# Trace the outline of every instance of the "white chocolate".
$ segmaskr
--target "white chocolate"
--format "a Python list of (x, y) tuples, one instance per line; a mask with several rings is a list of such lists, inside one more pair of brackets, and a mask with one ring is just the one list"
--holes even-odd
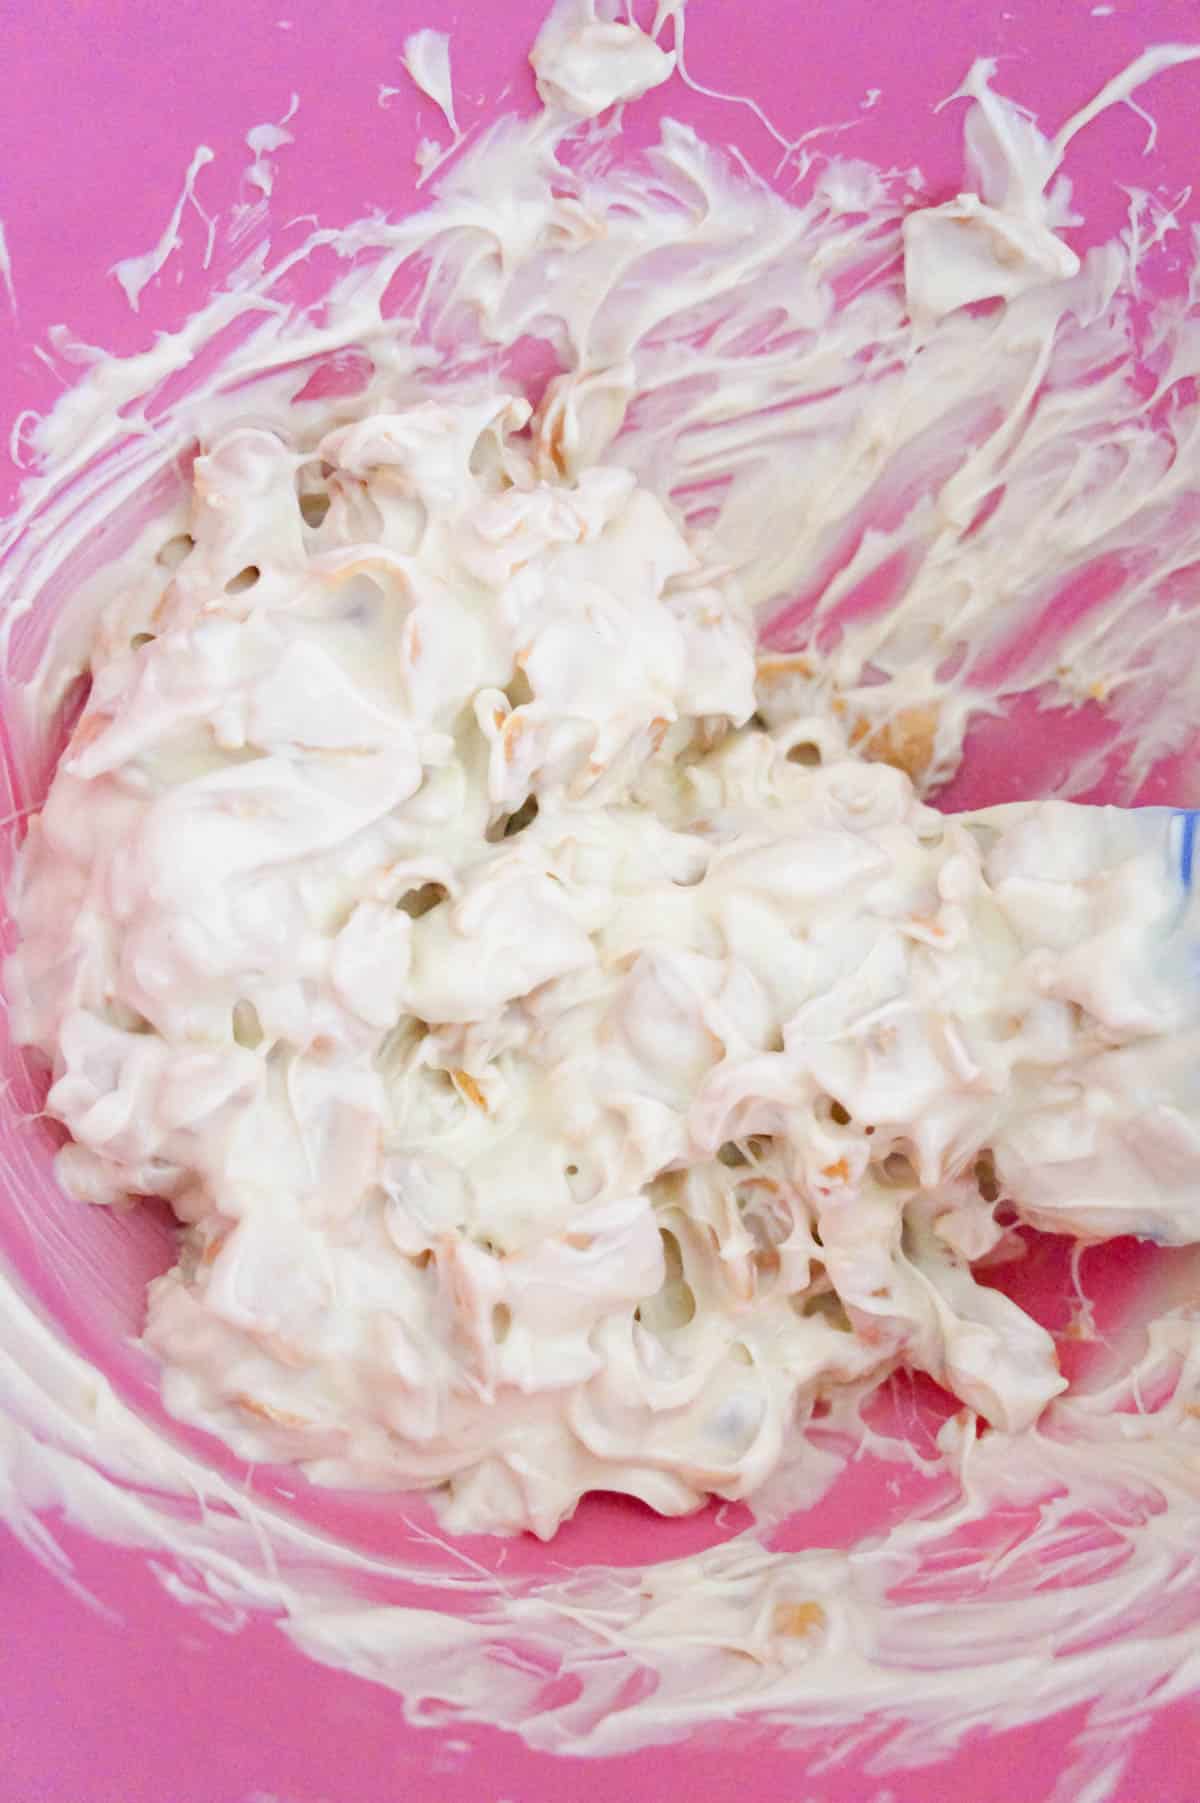
[[(449, 1484), (448, 1519), (464, 1527), (551, 1533), (589, 1488), (628, 1491), (668, 1514), (752, 1493), (778, 1461), (792, 1423), (832, 1389), (907, 1364), (930, 1373), (998, 1428), (1027, 1428), (1063, 1386), (1050, 1337), (969, 1269), (1003, 1237), (974, 1174), (982, 1154), (1017, 1211), (1059, 1231), (1200, 1239), (1194, 1186), (1200, 1131), (1186, 1070), (1197, 1061), (1193, 983), (1163, 984), (1155, 966), (1179, 892), (1164, 849), (1138, 818), (1051, 802), (974, 826), (927, 809), (902, 771), (849, 757), (815, 770), (788, 761), (788, 725), (756, 728), (753, 626), (731, 583), (709, 572), (661, 505), (622, 468), (596, 464), (557, 482), (536, 475), (543, 448), (515, 436), (528, 411), (504, 396), (482, 408), (423, 405), (327, 432), (306, 452), (261, 429), (223, 435), (194, 466), (190, 553), (162, 582), (152, 637), (131, 647), (103, 627), (90, 698), (24, 850), (9, 987), (16, 1033), (53, 1060), (48, 1108), (72, 1133), (62, 1175), (86, 1199), (167, 1194), (188, 1224), (177, 1269), (151, 1287), (145, 1341), (162, 1358), (168, 1405), (256, 1460), (297, 1459), (320, 1481), (400, 1488)], [(319, 528), (303, 526), (295, 479), (317, 467), (331, 502)], [(350, 484), (371, 538), (338, 516)]]

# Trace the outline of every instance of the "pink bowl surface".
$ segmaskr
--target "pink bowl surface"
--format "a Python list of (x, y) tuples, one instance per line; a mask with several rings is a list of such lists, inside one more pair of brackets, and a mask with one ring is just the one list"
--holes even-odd
[[(34, 350), (60, 320), (88, 341), (127, 355), (180, 324), (235, 261), (226, 249), (202, 270), (203, 220), (189, 212), (179, 226), (184, 242), (131, 312), (110, 265), (158, 241), (198, 144), (216, 152), (198, 190), (207, 211), (227, 210), (241, 191), (249, 128), (284, 116), (296, 94), (295, 144), (279, 155), (273, 212), (341, 224), (374, 207), (399, 215), (418, 201), (412, 150), (441, 120), (407, 83), (399, 58), (408, 32), (428, 24), (450, 32), (462, 123), (534, 101), (524, 54), (544, 10), (541, 0), (462, 6), (439, 0), (350, 1), (339, 10), (299, 0), (208, 0), (202, 10), (167, 8), (147, 0), (53, 0), (5, 19), (7, 95), (0, 117), (0, 208), (12, 270), (14, 305), (0, 304), (0, 345), (6, 373), (4, 424), (53, 404), (59, 381)], [(441, 1803), (687, 1796), (700, 1803), (750, 1790), (765, 1803), (913, 1803), (960, 1796), (976, 1803), (1055, 1801), (1078, 1714), (968, 1744), (938, 1765), (881, 1776), (844, 1760), (829, 1769), (751, 1734), (603, 1760), (568, 1762), (529, 1750), (516, 1736), (472, 1725), (411, 1726), (395, 1694), (310, 1662), (262, 1618), (229, 1632), (173, 1601), (141, 1553), (107, 1546), (64, 1524), (54, 1531), (93, 1607), (10, 1538), (0, 1542), (0, 1592), (8, 1626), (0, 1641), (0, 1795), (22, 1803), (385, 1803), (406, 1795)], [(688, 28), (691, 72), (702, 82), (754, 96), (788, 135), (854, 118), (851, 153), (886, 165), (920, 163), (938, 196), (955, 190), (961, 171), (961, 115), (933, 110), (979, 54), (1000, 58), (1000, 87), (1049, 123), (1063, 119), (1148, 44), (1200, 35), (1192, 0), (1004, 0), (947, 7), (939, 0), (880, 7), (872, 0), (800, 6), (793, 0), (696, 0)], [(151, 1216), (127, 1222), (55, 1199), (48, 1186), (34, 1208), (0, 1225), (3, 1254), (71, 1338), (133, 1396), (152, 1407), (153, 1373), (131, 1344), (144, 1277), (163, 1264), (167, 1227)], [(672, 1558), (721, 1537), (715, 1514), (669, 1524), (607, 1499), (585, 1506), (551, 1549), (523, 1545), (516, 1558), (574, 1563)], [(1071, 173), (1086, 221), (1076, 243), (1101, 241), (1121, 226), (1126, 202), (1115, 181), (1136, 177), (1147, 126), (1121, 107), (1101, 118), (1072, 151)], [(1200, 1704), (1162, 1713), (1135, 1748), (1119, 1789), (1120, 1803), (1195, 1803)], [(635, 142), (673, 112), (770, 171), (776, 148), (752, 112), (670, 86), (630, 121)], [(1072, 755), (1071, 722), (1058, 715), (1033, 746), (981, 745), (963, 801), (1035, 792), (1049, 757)], [(1195, 75), (1178, 68), (1141, 97), (1159, 122), (1153, 181), (1177, 192), (1193, 174)], [(804, 1527), (810, 1542), (846, 1545), (880, 1521), (880, 1500), (869, 1466), (850, 1472)], [(1137, 1261), (1126, 1247), (1119, 1261), (1094, 1255), (1098, 1306), (1116, 1318)], [(331, 1500), (328, 1525), (370, 1537), (388, 1532), (386, 1504), (340, 1515)], [(22, 475), (19, 442), (0, 461), (0, 507), (14, 504)], [(1061, 1259), (1033, 1281), (1050, 1316), (1065, 1272)], [(28, 1127), (0, 1118), (0, 1154)], [(1176, 799), (1169, 770), (1145, 799)], [(35, 1154), (48, 1172), (50, 1134)], [(29, 802), (18, 790), (0, 811)]]

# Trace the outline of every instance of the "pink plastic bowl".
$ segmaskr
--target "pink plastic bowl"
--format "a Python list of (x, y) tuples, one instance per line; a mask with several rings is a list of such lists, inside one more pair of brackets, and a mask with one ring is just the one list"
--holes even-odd
[[(201, 194), (207, 211), (227, 209), (239, 195), (249, 127), (283, 117), (296, 94), (295, 145), (278, 159), (276, 216), (310, 214), (336, 225), (375, 207), (400, 214), (416, 201), (413, 148), (442, 122), (407, 82), (399, 60), (405, 36), (424, 25), (451, 31), (461, 122), (533, 102), (525, 52), (544, 10), (543, 0), (460, 6), (452, 0), (351, 0), (339, 9), (298, 0), (210, 0), (200, 9), (163, 7), (154, 0), (48, 0), (41, 8), (10, 9), (5, 28), (6, 102), (0, 113), (0, 202), (16, 301), (0, 300), (6, 429), (25, 408), (47, 409), (59, 386), (35, 350), (59, 320), (89, 341), (127, 355), (182, 321), (234, 259), (200, 270), (204, 222), (188, 213), (179, 227), (190, 251), (172, 257), (131, 314), (109, 266), (159, 240), (197, 145), (214, 149)], [(414, 1727), (394, 1694), (305, 1660), (264, 1617), (230, 1631), (172, 1600), (142, 1554), (100, 1543), (56, 1520), (53, 1534), (73, 1564), (73, 1590), (7, 1536), (0, 1544), (0, 1589), (7, 1627), (0, 1639), (0, 1794), (16, 1803), (389, 1803), (401, 1797), (482, 1803), (686, 1796), (695, 1803), (749, 1793), (766, 1803), (913, 1803), (958, 1796), (972, 1803), (1066, 1803), (1060, 1780), (1079, 1715), (969, 1744), (938, 1765), (880, 1777), (844, 1759), (831, 1769), (747, 1731), (611, 1760), (567, 1762), (530, 1751), (516, 1736), (470, 1725)], [(789, 133), (854, 118), (850, 153), (891, 166), (919, 161), (937, 191), (950, 191), (961, 173), (960, 115), (932, 111), (979, 53), (1001, 58), (1001, 87), (1049, 122), (1066, 116), (1147, 44), (1200, 34), (1194, 0), (960, 0), (799, 6), (792, 0), (695, 0), (688, 36), (692, 72), (702, 82), (754, 96)], [(122, 1220), (63, 1201), (49, 1185), (50, 1134), (32, 1144), (44, 1188), (0, 1214), (0, 1250), (59, 1325), (132, 1399), (153, 1406), (153, 1371), (132, 1348), (145, 1276), (163, 1263), (167, 1226), (147, 1211)], [(713, 1514), (670, 1524), (602, 1498), (587, 1505), (551, 1549), (521, 1545), (522, 1562), (645, 1561), (688, 1553), (720, 1536)], [(1111, 236), (1125, 214), (1114, 178), (1137, 172), (1146, 126), (1120, 108), (1091, 128), (1072, 153), (1071, 171), (1087, 222), (1082, 242)], [(1119, 1783), (1120, 1803), (1196, 1803), (1200, 1705), (1158, 1715)], [(750, 110), (701, 99), (673, 85), (636, 114), (631, 130), (642, 139), (666, 109), (771, 170), (775, 149)], [(1194, 71), (1161, 76), (1150, 100), (1160, 128), (1152, 181), (1175, 193), (1194, 176)], [(808, 1543), (849, 1545), (880, 1515), (870, 1473), (852, 1474), (804, 1527)], [(1030, 791), (1049, 750), (1044, 736), (1024, 763), (995, 755), (978, 765), (971, 785), (989, 800)], [(0, 1130), (9, 1160), (29, 1154), (29, 1125), (16, 1122), (24, 1077), (0, 1106)], [(329, 1502), (329, 1529), (387, 1536), (386, 1504), (341, 1517)], [(1116, 1311), (1126, 1278), (1097, 1254), (1093, 1283)], [(13, 506), (22, 471), (0, 456), (0, 504)], [(1044, 1275), (1050, 1292), (1064, 1279), (1062, 1260)]]

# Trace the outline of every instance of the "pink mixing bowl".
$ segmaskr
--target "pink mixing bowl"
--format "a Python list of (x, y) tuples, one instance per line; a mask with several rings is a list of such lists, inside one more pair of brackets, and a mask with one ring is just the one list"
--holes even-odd
[[(395, 1693), (307, 1660), (265, 1616), (242, 1621), (181, 1606), (142, 1552), (100, 1542), (56, 1519), (54, 1570), (10, 1537), (0, 1543), (0, 1586), (8, 1627), (0, 1642), (0, 1795), (20, 1803), (391, 1803), (400, 1797), (481, 1803), (685, 1796), (699, 1802), (751, 1792), (765, 1803), (908, 1803), (960, 1796), (972, 1803), (1058, 1803), (1112, 1795), (1068, 1747), (1083, 1713), (980, 1739), (914, 1769), (877, 1773), (867, 1755), (829, 1761), (752, 1729), (606, 1760), (565, 1761), (469, 1720), (413, 1724)], [(216, 152), (198, 191), (207, 212), (227, 210), (241, 196), (249, 128), (284, 117), (295, 94), (294, 144), (277, 158), (274, 215), (343, 223), (374, 207), (401, 214), (417, 201), (413, 148), (442, 121), (407, 83), (399, 60), (406, 35), (431, 24), (451, 32), (462, 124), (533, 99), (525, 52), (544, 10), (543, 0), (465, 7), (443, 0), (317, 7), (308, 0), (216, 0), (182, 11), (141, 0), (50, 0), (6, 19), (7, 97), (0, 115), (0, 209), (13, 276), (13, 306), (0, 291), (0, 341), (6, 373), (5, 424), (53, 404), (59, 381), (34, 351), (59, 320), (89, 341), (126, 355), (180, 324), (235, 261), (226, 248), (203, 270), (204, 219), (187, 210), (178, 224), (182, 242), (131, 312), (109, 266), (160, 241), (198, 144)], [(851, 153), (886, 165), (920, 162), (937, 195), (952, 191), (961, 174), (961, 114), (932, 110), (982, 53), (1001, 59), (1001, 87), (1049, 122), (1065, 117), (1147, 44), (1200, 34), (1192, 0), (969, 0), (799, 6), (787, 0), (696, 0), (689, 24), (690, 69), (701, 82), (753, 96), (795, 137), (808, 126), (855, 120)], [(11, 1170), (0, 1218), (0, 1250), (58, 1325), (133, 1401), (154, 1408), (154, 1369), (133, 1345), (145, 1279), (168, 1261), (169, 1227), (149, 1209), (122, 1219), (63, 1200), (51, 1182), (51, 1134), (20, 1116), (36, 1105), (23, 1068), (9, 1051), (13, 1088), (0, 1105), (0, 1133)], [(670, 1524), (608, 1499), (592, 1499), (550, 1548), (520, 1543), (513, 1566), (664, 1560), (705, 1547), (732, 1530), (716, 1511)], [(1136, 1741), (1116, 1794), (1123, 1803), (1192, 1803), (1200, 1793), (1200, 1703), (1177, 1703), (1138, 1740), (1135, 1723), (1092, 1730), (1095, 1775), (1111, 1766), (1114, 1736)], [(1119, 107), (1098, 122), (1072, 152), (1071, 172), (1087, 222), (1080, 243), (1110, 237), (1125, 215), (1114, 177), (1139, 173), (1145, 122)], [(1079, 749), (1071, 720), (1061, 715), (1020, 746), (982, 738), (953, 798), (963, 804), (1036, 792), (1048, 770)], [(629, 130), (641, 142), (670, 111), (770, 171), (776, 149), (752, 112), (671, 87), (638, 109)], [(1175, 69), (1144, 95), (1160, 126), (1151, 180), (1174, 193), (1194, 175), (1194, 75)], [(803, 1528), (807, 1543), (847, 1546), (885, 1518), (876, 1471), (853, 1467)], [(381, 1549), (403, 1531), (386, 1503), (328, 1500), (309, 1510), (329, 1531)], [(1095, 1253), (1090, 1276), (1102, 1318), (1116, 1319), (1151, 1254), (1120, 1263)], [(13, 506), (22, 474), (20, 433), (0, 462), (0, 503)], [(1066, 1263), (1049, 1259), (1040, 1276), (1045, 1317), (1052, 1322)], [(15, 772), (5, 813), (28, 803), (27, 776)], [(1167, 771), (1146, 799), (1175, 799)]]

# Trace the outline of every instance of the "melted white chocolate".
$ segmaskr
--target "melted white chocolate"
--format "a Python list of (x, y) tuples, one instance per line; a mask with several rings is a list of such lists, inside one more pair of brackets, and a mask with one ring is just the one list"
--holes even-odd
[(308, 448), (253, 427), (227, 432), (195, 463), (187, 548), (132, 639), (124, 601), (100, 625), (90, 697), (25, 845), (15, 913), (23, 940), (7, 971), (14, 1031), (53, 1062), (47, 1108), (73, 1135), (58, 1164), (68, 1188), (94, 1202), (164, 1194), (187, 1225), (177, 1269), (151, 1287), (145, 1341), (162, 1357), (168, 1405), (257, 1460), (297, 1459), (320, 1481), (405, 1487), (446, 1484), (455, 1525), (551, 1534), (589, 1488), (627, 1491), (667, 1514), (754, 1492), (817, 1399), (904, 1363), (930, 1373), (996, 1427), (1024, 1428), (1063, 1387), (1049, 1335), (970, 1272), (1001, 1241), (998, 1195), (1036, 1224), (1083, 1234), (1198, 1239), (1195, 984), (1174, 956), (1180, 880), (1146, 819), (1052, 802), (972, 822), (933, 814), (902, 771), (849, 756), (806, 769), (793, 719), (756, 726), (753, 626), (738, 596), (627, 469), (598, 463), (553, 480), (561, 413), (504, 397), (470, 406), (429, 403), (325, 431)]

